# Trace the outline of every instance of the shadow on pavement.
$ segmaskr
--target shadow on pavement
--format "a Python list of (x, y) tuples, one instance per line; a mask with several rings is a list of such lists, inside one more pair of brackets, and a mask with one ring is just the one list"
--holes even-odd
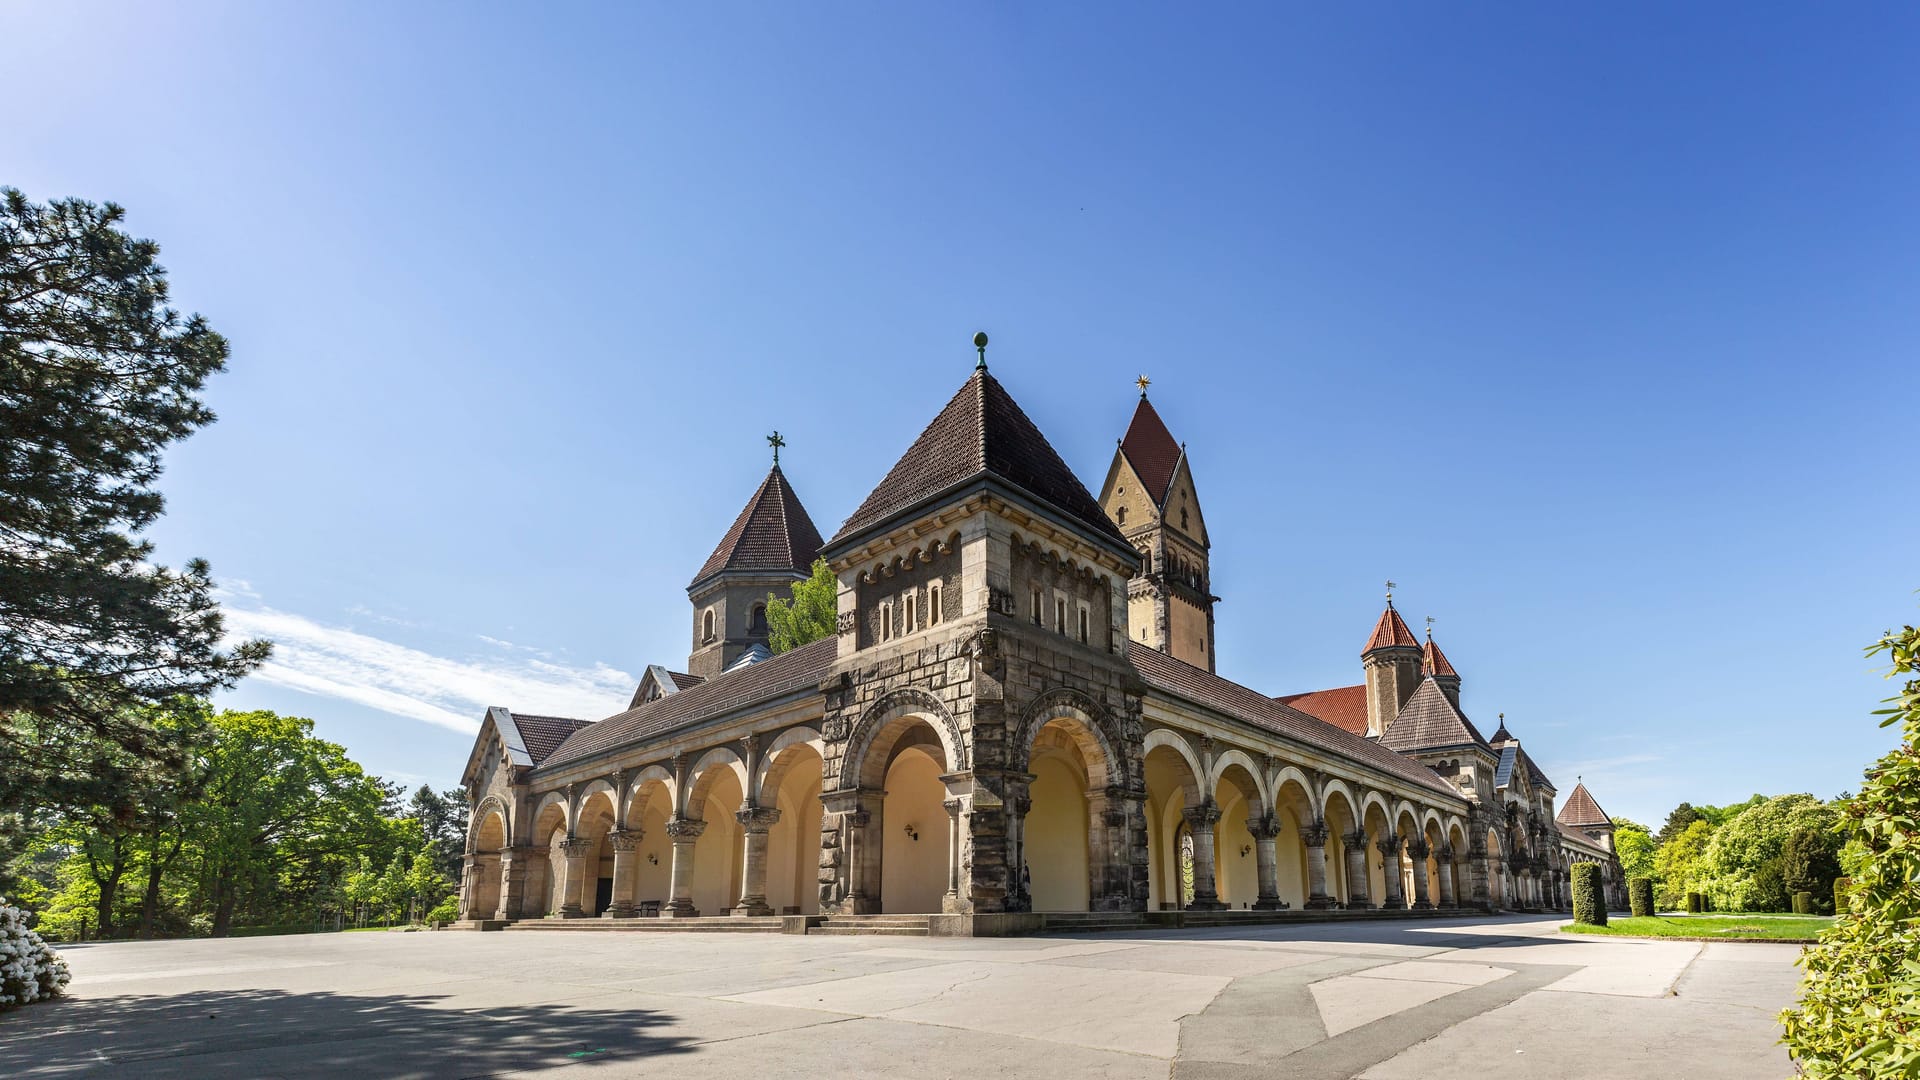
[(372, 995), (244, 990), (60, 1000), (26, 1007), (0, 1021), (0, 1078), (96, 1072), (138, 1077), (301, 1076), (408, 1078), (457, 1078), (595, 1062), (625, 1061), (688, 1051), (690, 1040), (648, 1033), (672, 1019), (649, 1009), (590, 1009), (557, 1004), (466, 1010), (436, 1006), (444, 997), (433, 995)]

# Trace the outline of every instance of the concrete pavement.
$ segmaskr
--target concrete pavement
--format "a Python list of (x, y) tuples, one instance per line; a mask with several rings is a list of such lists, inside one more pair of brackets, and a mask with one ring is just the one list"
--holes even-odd
[(1506, 917), (1471, 920), (1284, 926), (974, 940), (753, 935), (384, 933), (74, 946), (64, 950), (75, 974), (70, 1000), (0, 1015), (0, 1076), (261, 1077), (476, 1077), (583, 1068), (607, 1076), (934, 1077), (969, 1075), (1218, 1078), (1450, 1078), (1669, 1075), (1736, 1080), (1791, 1074), (1773, 1016), (1794, 999), (1797, 946), (1647, 942), (1556, 934), (1561, 918)]

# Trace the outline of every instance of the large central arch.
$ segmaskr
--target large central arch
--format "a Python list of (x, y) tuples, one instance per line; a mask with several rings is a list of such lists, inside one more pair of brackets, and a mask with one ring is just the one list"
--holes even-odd
[(847, 905), (851, 913), (939, 913), (945, 910), (955, 882), (947, 785), (940, 779), (964, 759), (956, 727), (936, 698), (918, 691), (895, 691), (871, 705), (856, 727), (840, 777), (843, 790), (851, 787), (854, 810), (842, 815), (852, 853), (849, 857)]
[(1123, 903), (1126, 884), (1116, 862), (1125, 848), (1125, 813), (1109, 803), (1108, 788), (1116, 782), (1113, 755), (1086, 702), (1057, 693), (1046, 697), (1026, 726), (1025, 758), (1030, 776), (1027, 807), (1019, 822), (1021, 873), (1029, 908), (1036, 911), (1086, 911)]

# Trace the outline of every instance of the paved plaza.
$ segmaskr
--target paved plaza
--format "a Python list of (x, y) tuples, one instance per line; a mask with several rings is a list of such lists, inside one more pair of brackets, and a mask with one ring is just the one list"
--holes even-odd
[(1679, 1075), (1737, 1080), (1791, 1075), (1774, 1016), (1794, 998), (1798, 946), (1632, 941), (1556, 934), (1564, 916), (1164, 931), (993, 940), (659, 933), (380, 933), (70, 946), (71, 999), (0, 1016), (0, 1077), (467, 1077), (521, 1075), (562, 1068), (611, 1077), (948, 1077), (962, 1061), (968, 1076), (1247, 1078), (1565, 1078)]

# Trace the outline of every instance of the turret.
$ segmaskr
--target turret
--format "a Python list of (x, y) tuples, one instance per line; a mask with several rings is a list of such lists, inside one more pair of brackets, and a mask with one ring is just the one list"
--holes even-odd
[(693, 608), (693, 639), (687, 672), (702, 678), (712, 678), (749, 652), (766, 650), (769, 633), (765, 607), (768, 595), (782, 596), (796, 582), (807, 578), (823, 541), (778, 464), (778, 448), (784, 444), (776, 433), (769, 438), (775, 449), (775, 461), (771, 470), (687, 589)]
[(1382, 735), (1420, 684), (1423, 654), (1420, 644), (1394, 607), (1389, 591), (1386, 606), (1362, 654), (1367, 690), (1367, 737), (1377, 738)]

